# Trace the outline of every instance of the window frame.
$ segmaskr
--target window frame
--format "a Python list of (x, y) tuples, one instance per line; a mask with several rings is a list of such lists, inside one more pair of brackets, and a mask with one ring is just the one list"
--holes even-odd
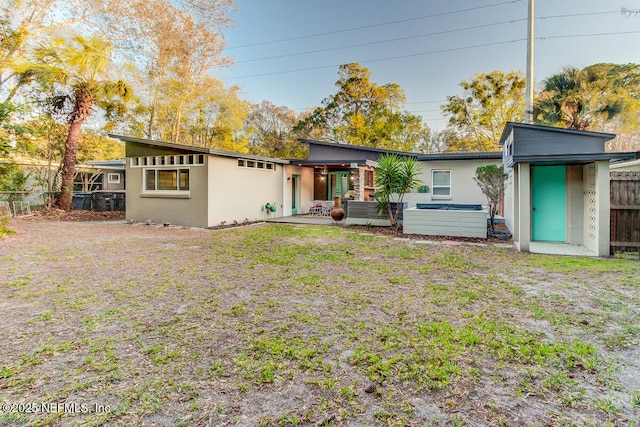
[[(431, 187), (432, 199), (439, 199), (443, 200), (452, 198), (452, 169), (431, 169), (431, 183), (432, 183)], [(439, 172), (447, 172), (449, 176), (449, 185), (443, 185), (435, 184), (434, 175)], [(448, 189), (448, 194), (445, 195), (443, 194), (436, 195), (436, 189), (444, 189)]]
[[(142, 168), (142, 187), (141, 196), (145, 197), (190, 197), (190, 180), (191, 168), (180, 165), (172, 165), (175, 167), (148, 167)], [(165, 172), (174, 172), (176, 185), (175, 189), (167, 189), (159, 190), (158, 188), (160, 171)], [(149, 189), (149, 172), (153, 171), (154, 181), (153, 189)], [(180, 188), (184, 186), (182, 176), (186, 170), (186, 174), (187, 188)]]
[(110, 172), (108, 173), (107, 174), (107, 183), (112, 184), (120, 184), (121, 182), (121, 174), (119, 173), (114, 173)]

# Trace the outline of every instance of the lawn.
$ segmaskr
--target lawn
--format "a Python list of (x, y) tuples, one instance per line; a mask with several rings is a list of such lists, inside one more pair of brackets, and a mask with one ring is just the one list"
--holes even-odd
[[(4, 340), (0, 357), (0, 426), (42, 425), (63, 426), (347, 426), (578, 426), (636, 426), (640, 415), (640, 263), (637, 258), (594, 259), (518, 254), (515, 250), (467, 245), (425, 244), (354, 232), (351, 228), (262, 224), (217, 231), (104, 222), (13, 221), (8, 226), (17, 233), (0, 238), (0, 332)], [(43, 410), (49, 413), (27, 414), (23, 410)]]

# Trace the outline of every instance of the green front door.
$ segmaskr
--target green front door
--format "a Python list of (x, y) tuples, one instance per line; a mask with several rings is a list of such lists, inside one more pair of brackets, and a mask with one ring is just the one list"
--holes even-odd
[(349, 190), (349, 172), (339, 171), (341, 172), (330, 172), (329, 175), (329, 200), (331, 200), (337, 196), (343, 197), (345, 193)]
[(295, 175), (295, 173), (292, 177), (291, 181), (292, 201), (292, 215), (297, 215), (299, 207), (300, 199), (300, 175)]
[(566, 242), (566, 200), (566, 166), (531, 166), (531, 207), (532, 241), (539, 241)]

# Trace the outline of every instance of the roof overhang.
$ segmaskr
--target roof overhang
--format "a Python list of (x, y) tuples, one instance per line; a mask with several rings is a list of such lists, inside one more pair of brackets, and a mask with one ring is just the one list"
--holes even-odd
[(365, 159), (361, 160), (311, 160), (289, 159), (289, 162), (291, 165), (304, 167), (323, 167), (327, 166), (332, 167), (343, 167), (347, 168), (356, 167), (362, 167), (366, 166), (377, 167), (378, 163), (372, 160)]
[(633, 160), (626, 161), (627, 159), (613, 163), (610, 165), (610, 169), (616, 169), (630, 167), (636, 166), (640, 166), (640, 158), (638, 158), (640, 153), (636, 153), (636, 158), (637, 159)]
[(170, 143), (170, 142), (131, 137), (113, 134), (109, 134), (108, 136), (126, 142), (151, 146), (169, 148), (183, 151), (189, 153), (207, 154), (216, 156), (243, 159), (255, 160), (281, 164), (289, 164), (289, 161), (284, 159), (274, 158), (220, 150), (216, 150), (204, 147), (199, 147), (182, 144)]
[(387, 153), (388, 154), (396, 154), (402, 156), (410, 156), (417, 157), (421, 155), (420, 153), (409, 152), (371, 147), (341, 143), (321, 141), (306, 139), (302, 138), (297, 140), (307, 145), (314, 145), (330, 147), (335, 147), (347, 149), (351, 149), (361, 151), (366, 151), (381, 154)]
[(505, 141), (513, 129), (521, 128), (522, 129), (528, 129), (558, 133), (594, 137), (599, 137), (608, 140), (615, 138), (616, 134), (598, 132), (578, 130), (533, 124), (509, 122), (507, 122), (499, 141), (500, 146), (504, 145)]
[(608, 153), (583, 154), (571, 155), (540, 155), (518, 156), (514, 156), (512, 160), (504, 166), (511, 167), (519, 163), (528, 163), (536, 165), (570, 164), (577, 165), (582, 165), (592, 163), (597, 161), (627, 160), (635, 157), (635, 153), (631, 152), (610, 152)]
[(449, 153), (423, 154), (417, 157), (419, 161), (426, 161), (449, 160), (501, 160), (503, 155), (501, 151), (496, 152), (461, 152)]

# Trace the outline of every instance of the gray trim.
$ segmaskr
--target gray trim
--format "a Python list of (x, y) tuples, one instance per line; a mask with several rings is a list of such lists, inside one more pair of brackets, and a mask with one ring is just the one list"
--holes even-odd
[(532, 124), (519, 123), (511, 122), (507, 122), (499, 141), (500, 146), (504, 145), (505, 140), (508, 136), (512, 129), (517, 128), (529, 129), (559, 133), (584, 136), (605, 138), (603, 139), (608, 140), (615, 138), (616, 134), (598, 132), (586, 131), (562, 128)]
[[(336, 143), (304, 139), (297, 139), (302, 143), (310, 145), (316, 145), (328, 147), (336, 147), (344, 149), (373, 152), (382, 154), (383, 153), (397, 154), (402, 156), (415, 157), (420, 161), (437, 160), (458, 160), (481, 159), (502, 159), (502, 152), (466, 152), (444, 153), (427, 154), (423, 153), (407, 152), (395, 150), (391, 150), (369, 147), (347, 144)], [(356, 162), (356, 160), (346, 160), (342, 161), (336, 161), (337, 164), (344, 163)], [(291, 159), (291, 163), (301, 162), (298, 160)], [(317, 163), (322, 160), (313, 160)], [(357, 160), (359, 162), (365, 160)]]
[(634, 158), (635, 153), (631, 152), (618, 152), (616, 153), (603, 153), (585, 154), (563, 155), (546, 155), (524, 156), (514, 156), (511, 161), (506, 164), (507, 167), (511, 167), (516, 164), (521, 163), (529, 163), (533, 164), (540, 163), (548, 163), (550, 162), (568, 164), (584, 164), (604, 160), (622, 160)]
[(349, 167), (351, 163), (356, 163), (360, 166), (364, 166), (370, 164), (372, 160), (364, 160), (366, 159), (358, 160), (311, 160), (289, 159), (290, 165), (310, 166), (317, 165), (338, 166), (345, 165), (345, 167)]
[(457, 153), (444, 153), (420, 155), (418, 158), (419, 161), (452, 160), (461, 160), (484, 159), (502, 159), (502, 152), (461, 152)]
[(115, 159), (111, 160), (90, 161), (84, 162), (89, 165), (101, 167), (120, 167), (124, 168), (126, 161), (125, 159)]
[(320, 141), (300, 138), (298, 141), (305, 144), (310, 145), (315, 145), (331, 147), (335, 147), (365, 151), (383, 154), (382, 153), (396, 154), (404, 156), (410, 156), (417, 157), (423, 154), (418, 153), (395, 150), (392, 150), (361, 146), (349, 144)]
[(209, 154), (223, 157), (227, 157), (239, 159), (246, 159), (270, 162), (280, 164), (290, 164), (288, 160), (239, 153), (193, 146), (181, 144), (171, 143), (163, 141), (144, 139), (112, 134), (108, 134), (109, 137), (121, 140), (121, 141), (159, 147), (169, 148), (187, 152)]

